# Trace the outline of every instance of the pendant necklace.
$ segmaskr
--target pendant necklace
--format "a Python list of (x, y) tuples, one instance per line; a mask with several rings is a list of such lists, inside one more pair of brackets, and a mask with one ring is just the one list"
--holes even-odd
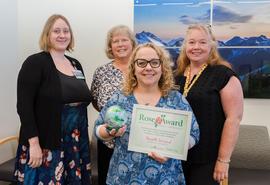
[(187, 75), (186, 80), (184, 86), (183, 96), (185, 96), (185, 98), (192, 87), (198, 79), (207, 66), (209, 64), (203, 64), (203, 65), (193, 81), (191, 83), (190, 80), (191, 80), (190, 77), (191, 69), (189, 65), (187, 68)]

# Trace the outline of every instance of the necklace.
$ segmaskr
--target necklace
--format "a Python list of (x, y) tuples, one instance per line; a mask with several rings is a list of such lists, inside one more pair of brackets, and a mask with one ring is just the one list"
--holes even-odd
[(134, 92), (134, 96), (136, 100), (138, 103), (139, 104), (145, 105), (147, 106), (152, 105), (150, 106), (155, 106), (159, 101), (161, 97), (161, 93), (160, 92), (156, 93), (152, 93), (150, 94), (146, 93), (142, 93)]
[(186, 97), (189, 91), (198, 79), (204, 70), (207, 66), (207, 64), (203, 64), (203, 65), (193, 81), (191, 83), (190, 80), (191, 80), (190, 77), (191, 69), (189, 65), (187, 68), (187, 75), (186, 80), (184, 85), (184, 89), (183, 96), (185, 96)]

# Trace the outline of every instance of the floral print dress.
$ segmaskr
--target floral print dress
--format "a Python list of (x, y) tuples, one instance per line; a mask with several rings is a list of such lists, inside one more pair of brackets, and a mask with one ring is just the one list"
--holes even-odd
[(90, 154), (88, 130), (87, 115), (86, 104), (82, 104), (77, 106), (73, 106), (65, 105), (62, 112), (62, 127), (61, 150), (53, 150), (43, 149), (42, 151), (43, 155), (43, 159), (41, 167), (36, 168), (32, 168), (27, 164), (29, 160), (29, 148), (23, 145), (19, 145), (17, 152), (17, 160), (15, 166), (15, 177), (19, 185), (23, 184), (28, 185), (90, 185)]

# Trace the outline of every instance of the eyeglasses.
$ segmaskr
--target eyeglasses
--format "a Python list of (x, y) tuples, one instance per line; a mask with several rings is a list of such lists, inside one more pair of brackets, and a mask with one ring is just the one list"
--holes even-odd
[(136, 63), (138, 67), (143, 68), (145, 68), (147, 66), (148, 62), (152, 68), (158, 68), (161, 64), (161, 60), (159, 59), (153, 59), (149, 61), (145, 59), (138, 59), (134, 61), (136, 62), (134, 63)]

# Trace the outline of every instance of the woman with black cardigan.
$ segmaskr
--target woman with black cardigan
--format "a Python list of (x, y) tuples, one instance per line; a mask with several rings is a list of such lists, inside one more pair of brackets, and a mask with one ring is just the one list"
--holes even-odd
[(75, 59), (65, 55), (65, 51), (72, 51), (74, 46), (74, 37), (68, 20), (63, 15), (53, 15), (47, 20), (40, 38), (40, 47), (42, 51), (28, 57), (24, 62), (18, 76), (17, 93), (17, 109), (21, 122), (19, 142), (15, 167), (15, 177), (19, 184), (35, 185), (38, 184), (81, 184), (86, 185), (90, 184), (90, 153), (88, 132), (87, 109), (87, 105), (91, 102), (90, 92), (85, 80), (82, 68), (79, 62)]

